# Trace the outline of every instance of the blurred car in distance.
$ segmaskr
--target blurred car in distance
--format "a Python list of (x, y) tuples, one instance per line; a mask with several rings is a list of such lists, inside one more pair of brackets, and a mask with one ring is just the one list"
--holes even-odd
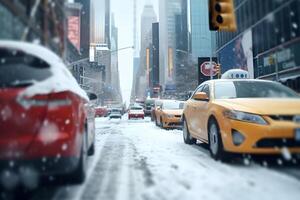
[(145, 115), (143, 107), (142, 107), (138, 105), (134, 105), (132, 106), (131, 106), (128, 112), (128, 118), (129, 120), (134, 119), (144, 119)]
[(95, 116), (98, 117), (106, 117), (108, 114), (108, 109), (105, 107), (96, 107), (95, 110)]
[(228, 153), (252, 154), (269, 155), (285, 155), (300, 154), (300, 99), (298, 94), (277, 82), (247, 79), (221, 79), (204, 82), (196, 89), (193, 95), (187, 102), (184, 112), (183, 120), (184, 124), (183, 132), (184, 142), (188, 144), (192, 144), (199, 140), (208, 144), (212, 157), (216, 159), (225, 160), (230, 157)]
[(155, 113), (157, 114), (155, 116), (156, 120), (156, 124), (161, 127), (164, 128), (181, 128), (182, 124), (181, 123), (182, 112), (183, 114), (184, 103), (183, 101), (171, 100), (164, 100), (161, 105), (160, 107), (159, 105)]
[(109, 115), (109, 119), (121, 119), (122, 117), (122, 113), (120, 109), (112, 108), (110, 114)]
[[(49, 176), (62, 175), (70, 178), (71, 181), (78, 182), (84, 182), (86, 171), (86, 156), (94, 154), (95, 131), (94, 108), (88, 99), (93, 100), (98, 97), (93, 94), (87, 95), (80, 87), (60, 58), (49, 50), (41, 46), (22, 42), (0, 41), (0, 109), (1, 113), (0, 118), (0, 176), (2, 177), (4, 173), (8, 172), (18, 177), (22, 178), (22, 170), (30, 171), (32, 175), (31, 179), (38, 181), (38, 177), (43, 176)], [(14, 163), (13, 168), (8, 163)]]
[(154, 108), (155, 104), (155, 99), (152, 99), (148, 98), (147, 100), (146, 98), (145, 105), (145, 116), (151, 116), (152, 109)]

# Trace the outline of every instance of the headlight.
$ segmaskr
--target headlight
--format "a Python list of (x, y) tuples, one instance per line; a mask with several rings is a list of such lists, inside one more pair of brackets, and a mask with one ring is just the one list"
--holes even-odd
[(176, 116), (172, 115), (167, 115), (168, 118), (174, 118)]
[(230, 119), (242, 121), (264, 125), (266, 125), (268, 124), (261, 116), (253, 114), (238, 111), (228, 110), (224, 112), (224, 116)]

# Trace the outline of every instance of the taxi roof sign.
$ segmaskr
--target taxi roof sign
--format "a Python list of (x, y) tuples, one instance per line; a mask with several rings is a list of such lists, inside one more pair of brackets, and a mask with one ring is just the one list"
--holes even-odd
[(250, 79), (250, 75), (249, 72), (241, 69), (233, 69), (229, 70), (222, 75), (221, 79)]

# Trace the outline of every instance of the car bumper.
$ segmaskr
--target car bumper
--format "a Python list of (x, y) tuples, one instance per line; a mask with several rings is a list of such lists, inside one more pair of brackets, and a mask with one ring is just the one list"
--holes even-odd
[(166, 128), (181, 128), (182, 126), (182, 122), (180, 118), (166, 118), (163, 122), (163, 127)]
[(5, 172), (6, 173), (8, 172), (13, 173), (17, 175), (21, 175), (22, 172), (27, 171), (28, 171), (39, 176), (66, 175), (71, 173), (75, 171), (77, 167), (80, 160), (80, 158), (78, 157), (44, 157), (40, 159), (24, 160), (0, 160), (0, 176), (3, 176)]
[[(262, 154), (285, 154), (286, 150), (292, 154), (300, 154), (300, 140), (296, 140), (295, 133), (300, 126), (292, 122), (272, 122), (268, 125), (261, 125), (252, 123), (248, 123), (240, 121), (230, 120), (225, 120), (221, 129), (222, 137), (225, 150), (231, 152), (237, 153)], [(244, 137), (244, 141), (240, 144), (236, 144), (234, 141), (234, 135), (237, 132)]]
[(133, 119), (134, 118), (138, 119), (139, 118), (144, 118), (145, 116), (141, 114), (132, 114), (128, 115), (128, 118)]
[(150, 116), (152, 112), (151, 110), (145, 110), (145, 116)]

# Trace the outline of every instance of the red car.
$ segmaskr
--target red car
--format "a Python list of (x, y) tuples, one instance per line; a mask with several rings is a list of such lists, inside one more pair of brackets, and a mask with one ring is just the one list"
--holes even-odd
[(140, 119), (138, 118), (144, 119), (145, 115), (143, 107), (136, 105), (131, 107), (130, 108), (128, 112), (128, 117), (129, 121), (131, 119)]
[(97, 99), (96, 95), (91, 94), (89, 97), (79, 86), (69, 71), (58, 56), (45, 48), (40, 46), (22, 42), (0, 41), (0, 159), (0, 180), (11, 181), (7, 174), (18, 176), (19, 184), (24, 184), (22, 171), (30, 171), (32, 175), (31, 179), (44, 175), (65, 175), (75, 182), (83, 182), (85, 178), (86, 162), (87, 155), (92, 155), (94, 151), (95, 132), (94, 109), (90, 103), (89, 99)]
[(108, 115), (108, 109), (104, 107), (96, 107), (95, 110), (95, 117), (104, 117)]

